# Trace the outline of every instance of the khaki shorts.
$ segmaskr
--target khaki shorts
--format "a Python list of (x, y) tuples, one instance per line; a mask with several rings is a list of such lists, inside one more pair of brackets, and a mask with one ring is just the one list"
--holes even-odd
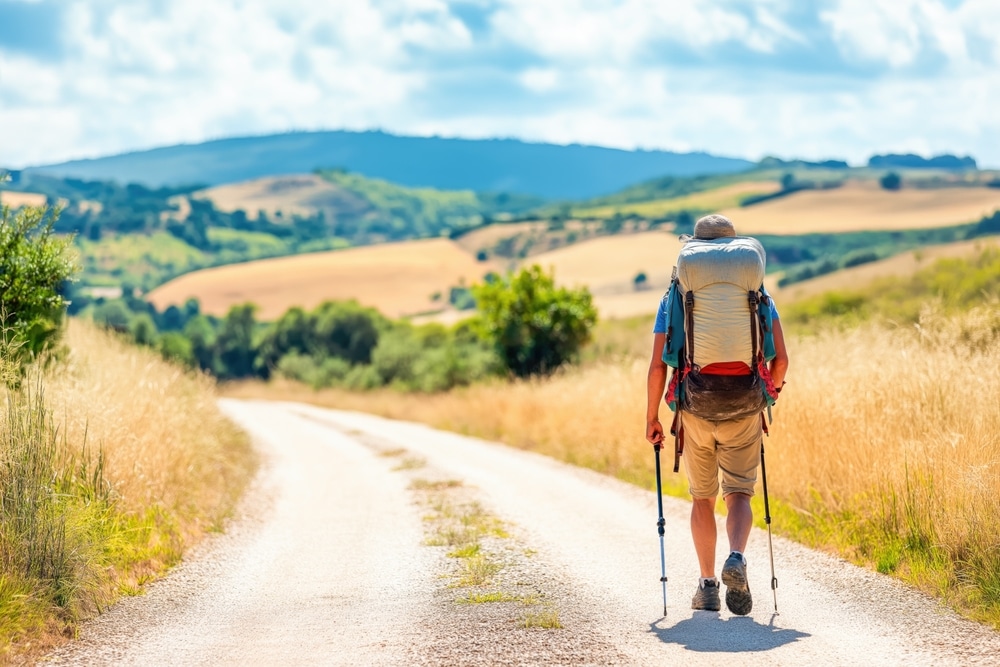
[(719, 491), (719, 470), (722, 472), (722, 496), (739, 492), (753, 497), (759, 463), (762, 432), (760, 414), (737, 420), (716, 422), (704, 420), (683, 411), (681, 415), (685, 441), (683, 455), (689, 483), (691, 496), (695, 498), (709, 498), (717, 496)]

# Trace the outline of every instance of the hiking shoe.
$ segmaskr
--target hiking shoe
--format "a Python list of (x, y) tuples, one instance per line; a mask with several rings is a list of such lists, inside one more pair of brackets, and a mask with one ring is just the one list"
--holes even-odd
[(696, 610), (715, 611), (719, 611), (721, 608), (719, 585), (717, 581), (705, 581), (700, 581), (698, 589), (692, 599), (692, 609)]
[(727, 586), (726, 597), (726, 603), (729, 610), (735, 615), (748, 615), (752, 609), (752, 599), (748, 584), (745, 561), (740, 554), (734, 552), (727, 558), (722, 571), (722, 582)]

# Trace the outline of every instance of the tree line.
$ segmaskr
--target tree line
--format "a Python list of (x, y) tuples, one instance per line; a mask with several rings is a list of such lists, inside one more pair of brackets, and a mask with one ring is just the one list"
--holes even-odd
[(576, 359), (581, 348), (588, 341), (597, 316), (589, 290), (557, 287), (553, 276), (535, 265), (504, 277), (494, 275), (470, 290), (479, 310), (477, 315), (451, 327), (433, 323), (421, 325), (388, 318), (376, 310), (353, 301), (327, 301), (310, 310), (295, 306), (273, 322), (258, 321), (254, 304), (233, 305), (223, 318), (202, 313), (196, 299), (160, 310), (138, 297), (109, 300), (94, 305), (89, 314), (96, 322), (131, 338), (135, 343), (156, 348), (167, 358), (225, 380), (284, 376), (318, 387), (341, 387), (358, 391), (388, 386), (407, 391), (438, 392), (493, 377), (545, 375)]

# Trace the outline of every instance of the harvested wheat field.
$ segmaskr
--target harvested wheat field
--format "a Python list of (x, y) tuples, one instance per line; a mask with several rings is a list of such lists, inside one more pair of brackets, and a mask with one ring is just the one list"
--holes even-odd
[(850, 183), (840, 188), (817, 191), (805, 191), (745, 208), (730, 208), (721, 212), (733, 220), (740, 234), (797, 234), (827, 232), (832, 233), (871, 230), (889, 230), (942, 227), (976, 221), (1000, 208), (1000, 188), (974, 187), (959, 187), (935, 189), (905, 189), (893, 192), (885, 190), (875, 183)]
[(217, 186), (196, 192), (192, 196), (197, 199), (209, 199), (217, 209), (227, 212), (244, 210), (250, 219), (256, 219), (260, 210), (273, 217), (279, 211), (286, 216), (298, 215), (309, 216), (325, 209), (330, 209), (354, 212), (362, 212), (371, 206), (363, 199), (318, 176), (310, 174), (294, 175), (263, 178), (242, 182)]
[(789, 302), (811, 297), (835, 290), (862, 288), (876, 280), (884, 278), (910, 276), (940, 259), (972, 257), (988, 246), (1000, 244), (1000, 237), (993, 236), (975, 240), (930, 246), (906, 252), (883, 260), (845, 269), (773, 290), (776, 297), (783, 302)]
[[(156, 289), (147, 296), (161, 310), (171, 304), (180, 304), (192, 297), (199, 299), (203, 312), (223, 316), (233, 304), (252, 302), (259, 306), (258, 316), (265, 320), (274, 320), (292, 306), (311, 308), (326, 300), (342, 300), (355, 299), (364, 305), (373, 306), (392, 318), (440, 309), (447, 304), (449, 287), (478, 282), (495, 267), (490, 262), (479, 262), (448, 239), (433, 239), (381, 245), (263, 260), (203, 270), (184, 275)], [(437, 302), (431, 298), (433, 294), (440, 294)]]
[(629, 214), (633, 213), (644, 217), (655, 218), (686, 209), (701, 210), (714, 210), (738, 206), (742, 200), (750, 196), (769, 194), (779, 191), (782, 186), (776, 181), (745, 181), (722, 187), (678, 197), (626, 204), (603, 206), (577, 210), (576, 214), (586, 217), (608, 218), (616, 213)]
[(47, 202), (47, 197), (43, 194), (26, 192), (0, 191), (0, 205), (4, 206), (8, 206), (14, 209), (28, 206), (33, 207), (39, 207), (46, 206)]
[(553, 268), (558, 282), (567, 285), (586, 285), (594, 295), (626, 294), (634, 291), (634, 279), (640, 272), (644, 272), (650, 285), (666, 285), (669, 281), (671, 269), (681, 248), (677, 235), (666, 231), (650, 231), (641, 233), (604, 236), (547, 252), (528, 258), (524, 264), (538, 264), (546, 269)]
[[(538, 264), (547, 270), (554, 269), (557, 282), (569, 286), (586, 285), (594, 296), (594, 302), (602, 317), (624, 317), (638, 314), (655, 312), (660, 296), (669, 282), (670, 274), (681, 246), (676, 234), (663, 231), (652, 231), (640, 233), (600, 237), (528, 258), (523, 264)], [(641, 271), (647, 275), (645, 289), (637, 291), (634, 280)]]

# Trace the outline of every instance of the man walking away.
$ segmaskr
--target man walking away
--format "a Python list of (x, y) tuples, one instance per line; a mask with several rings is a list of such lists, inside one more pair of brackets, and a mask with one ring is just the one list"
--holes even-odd
[[(710, 215), (699, 219), (678, 260), (679, 283), (662, 298), (654, 328), (653, 347), (647, 382), (647, 439), (655, 444), (664, 442), (664, 430), (658, 416), (667, 381), (668, 367), (663, 355), (669, 332), (683, 331), (679, 362), (667, 398), (678, 410), (677, 430), (681, 431), (683, 453), (692, 499), (691, 530), (700, 568), (700, 579), (692, 603), (692, 609), (720, 611), (720, 586), (714, 574), (717, 534), (714, 510), (722, 476), (721, 492), (728, 511), (726, 523), (730, 552), (721, 572), (728, 610), (737, 615), (748, 615), (753, 608), (744, 553), (753, 519), (750, 500), (754, 493), (763, 434), (761, 410), (774, 401), (783, 384), (789, 362), (777, 311), (760, 283), (763, 277), (763, 250), (753, 238), (737, 237), (732, 222), (722, 215)], [(732, 275), (749, 275), (731, 261), (745, 247), (759, 248), (760, 262), (751, 280), (749, 313), (747, 290)], [(758, 403), (760, 392), (731, 403), (737, 387), (763, 387), (770, 398)], [(672, 294), (684, 297), (683, 323), (670, 320)], [(766, 304), (760, 312), (770, 311), (770, 329), (754, 313), (756, 292)], [(773, 360), (765, 362), (763, 341), (766, 333), (773, 335)]]

